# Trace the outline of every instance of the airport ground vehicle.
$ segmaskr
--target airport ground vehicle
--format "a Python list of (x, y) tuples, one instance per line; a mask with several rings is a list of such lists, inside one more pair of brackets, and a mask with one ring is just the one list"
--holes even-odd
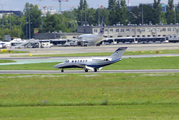
[(62, 47), (73, 46), (77, 46), (78, 44), (77, 45), (77, 40), (75, 39), (72, 40), (68, 39), (58, 39), (54, 40), (50, 40), (50, 43), (54, 45), (55, 46)]
[(167, 37), (166, 35), (166, 40), (170, 41), (168, 42), (173, 42), (174, 43), (179, 42), (179, 35), (168, 35)]
[(103, 39), (103, 44), (107, 45), (111, 44), (109, 45), (114, 44), (121, 44), (125, 43), (130, 44), (140, 44), (155, 43), (165, 43), (169, 41), (164, 37), (121, 37), (117, 38), (107, 38)]
[(165, 37), (138, 37), (140, 38), (135, 38), (135, 41), (137, 41), (137, 43), (163, 43), (168, 42)]

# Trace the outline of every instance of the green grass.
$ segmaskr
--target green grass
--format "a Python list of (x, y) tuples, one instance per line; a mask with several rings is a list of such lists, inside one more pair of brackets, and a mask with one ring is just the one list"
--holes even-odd
[(89, 120), (118, 120), (178, 120), (179, 118), (179, 112), (178, 105), (134, 105), (132, 106), (126, 105), (124, 106), (71, 106), (69, 107), (65, 106), (56, 107), (58, 106), (38, 107), (0, 107), (0, 119), (3, 120), (7, 120), (11, 119), (15, 120), (19, 120), (23, 119), (28, 120), (36, 119), (51, 120), (55, 120), (59, 119), (66, 120), (84, 120), (82, 119)]
[[(11, 56), (14, 57), (69, 57), (84, 56), (108, 56), (112, 54), (114, 52), (96, 52), (94, 53), (81, 53), (65, 54), (58, 54), (42, 55), (33, 55), (32, 53), (32, 56), (26, 55), (21, 55)], [(139, 55), (154, 54), (177, 54), (179, 53), (179, 49), (175, 49), (177, 50), (161, 50), (145, 51), (127, 51), (123, 54), (126, 55)]]
[(15, 62), (17, 61), (11, 60), (0, 60), (0, 63), (10, 63)]
[(178, 88), (179, 84), (178, 77), (179, 79), (179, 74), (175, 73), (151, 74), (132, 74), (116, 73), (111, 74), (88, 74), (50, 75), (0, 75), (1, 78), (0, 83), (0, 106), (73, 106), (96, 105), (166, 105), (175, 104), (179, 105), (179, 90)]
[[(150, 58), (132, 58), (122, 59), (122, 61), (120, 61), (114, 64), (104, 67), (102, 70), (112, 70), (129, 69), (179, 69), (179, 57), (154, 57)], [(0, 65), (0, 70), (59, 70), (55, 68), (54, 69), (54, 65), (58, 64), (58, 62), (53, 62), (55, 63), (41, 63), (27, 64), (9, 65), (3, 66), (5, 65)], [(76, 68), (75, 70), (77, 70)], [(81, 68), (80, 70), (82, 70)]]
[(17, 120), (22, 119), (107, 119), (136, 119), (141, 120), (145, 119), (150, 120), (156, 119), (165, 120), (175, 120), (179, 119), (179, 88), (178, 90), (179, 83), (178, 79), (179, 77), (179, 73), (162, 73), (154, 74), (148, 73), (142, 74), (133, 73), (127, 74), (123, 73), (101, 74), (97, 74), (69, 74), (55, 75), (51, 74), (47, 75), (0, 75), (0, 119), (13, 119)]

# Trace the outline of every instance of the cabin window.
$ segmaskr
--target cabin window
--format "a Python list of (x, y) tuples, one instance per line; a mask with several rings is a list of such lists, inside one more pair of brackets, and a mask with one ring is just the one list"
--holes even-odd
[(126, 29), (126, 32), (130, 32), (130, 29)]
[(87, 60), (86, 61), (87, 63)]
[(143, 29), (140, 31), (145, 32), (145, 28), (141, 28)]
[(161, 32), (161, 29), (159, 28), (156, 30), (159, 32)]
[(166, 28), (161, 29), (164, 31), (166, 31)]
[(75, 62), (77, 62), (76, 59)]
[(105, 33), (108, 33), (108, 29), (105, 29)]
[(79, 61), (82, 62), (82, 60)]
[(171, 28), (168, 28), (168, 31), (171, 31)]
[(72, 64), (74, 61), (75, 60), (72, 60)]
[(113, 29), (110, 29), (110, 32), (113, 32)]
[(124, 32), (124, 29), (121, 29), (121, 32)]
[(137, 29), (137, 32), (141, 32), (141, 30), (139, 29)]
[(94, 29), (94, 33), (97, 33), (99, 31), (96, 29)]
[(154, 28), (153, 27), (152, 32), (156, 32), (156, 29)]

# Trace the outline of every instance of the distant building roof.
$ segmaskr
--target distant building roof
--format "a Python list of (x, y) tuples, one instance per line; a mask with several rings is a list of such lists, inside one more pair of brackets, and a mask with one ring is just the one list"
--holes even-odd
[(18, 16), (22, 15), (21, 14), (21, 11), (17, 11), (9, 10), (2, 10), (4, 11), (0, 10), (1, 15), (3, 13), (13, 13)]

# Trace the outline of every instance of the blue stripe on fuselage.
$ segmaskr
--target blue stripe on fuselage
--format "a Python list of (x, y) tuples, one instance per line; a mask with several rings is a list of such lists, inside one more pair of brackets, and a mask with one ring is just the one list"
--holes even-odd
[(100, 63), (95, 64), (91, 65), (87, 65), (87, 66), (95, 68), (98, 68), (106, 66), (112, 64), (121, 60), (120, 58), (112, 61), (111, 61), (103, 63), (100, 64)]

